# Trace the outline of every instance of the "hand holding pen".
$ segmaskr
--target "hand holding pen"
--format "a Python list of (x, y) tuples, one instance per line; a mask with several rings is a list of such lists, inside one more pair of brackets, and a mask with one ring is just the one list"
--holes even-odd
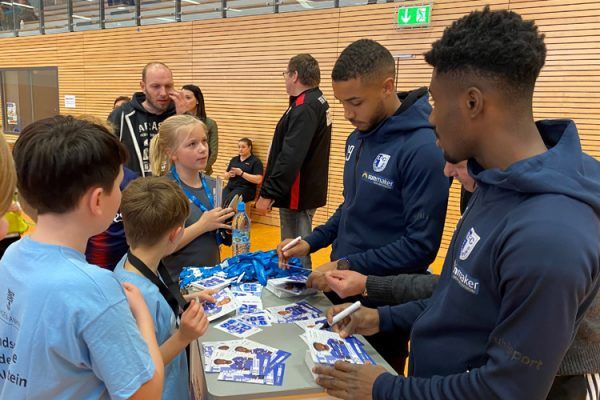
[[(339, 333), (341, 338), (345, 338), (354, 334), (359, 334), (369, 336), (379, 332), (379, 314), (378, 310), (360, 306), (360, 301), (358, 305), (349, 303), (332, 306), (327, 312), (327, 320), (333, 331)], [(347, 315), (341, 314), (347, 309), (352, 307), (354, 311), (350, 310), (350, 312), (346, 311)], [(339, 315), (339, 318), (334, 318)]]
[(308, 255), (310, 251), (310, 247), (308, 243), (299, 236), (294, 239), (286, 239), (280, 243), (277, 247), (277, 252), (279, 260), (279, 267), (283, 269), (287, 269), (288, 259), (292, 257), (302, 257)]

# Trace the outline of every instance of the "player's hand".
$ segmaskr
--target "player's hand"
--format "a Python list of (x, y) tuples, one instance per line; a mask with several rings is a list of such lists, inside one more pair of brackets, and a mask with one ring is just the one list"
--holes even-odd
[(216, 299), (212, 296), (217, 292), (215, 289), (206, 289), (198, 292), (194, 292), (184, 295), (183, 294), (184, 299), (188, 302), (192, 301), (197, 298), (199, 301), (203, 302), (216, 303)]
[(286, 239), (277, 246), (277, 252), (279, 260), (279, 268), (288, 269), (287, 263), (290, 257), (302, 257), (307, 256), (310, 252), (310, 248), (309, 244), (305, 240), (301, 240), (292, 247), (284, 252), (282, 250), (287, 244), (294, 239)]
[(262, 215), (266, 215), (271, 209), (272, 205), (274, 201), (271, 199), (267, 199), (261, 196), (260, 196), (258, 200), (255, 203), (255, 208), (258, 213)]
[(190, 305), (187, 309), (181, 316), (179, 331), (179, 334), (184, 342), (189, 343), (201, 336), (205, 333), (209, 325), (209, 322), (200, 304), (196, 301), (192, 301)]
[(234, 213), (232, 208), (225, 208), (217, 207), (213, 209), (205, 212), (204, 212), (201, 217), (196, 223), (201, 225), (203, 229), (201, 230), (204, 232), (208, 232), (216, 230), (220, 228), (225, 229), (231, 229), (230, 225), (224, 222), (228, 220), (233, 217), (235, 213)]
[(326, 281), (325, 273), (318, 270), (314, 270), (309, 276), (306, 285), (309, 288), (313, 288), (322, 291), (327, 292), (332, 291), (327, 284), (327, 279)]
[(331, 270), (325, 273), (327, 285), (341, 298), (344, 298), (364, 293), (366, 286), (367, 276), (351, 270)]
[(316, 383), (325, 388), (328, 394), (336, 398), (347, 400), (355, 400), (372, 399), (372, 392), (375, 381), (381, 374), (387, 372), (384, 368), (380, 366), (369, 364), (359, 365), (341, 361), (337, 361), (333, 367), (317, 366), (313, 367), (313, 372), (318, 375)]
[[(340, 321), (336, 324), (332, 326), (333, 331), (339, 333), (342, 338), (345, 338), (353, 334), (359, 334), (369, 336), (379, 332), (379, 313), (377, 309), (368, 308), (363, 306), (349, 316)], [(345, 303), (347, 304), (336, 305), (327, 310), (327, 319), (330, 325), (331, 324), (334, 316), (342, 311), (351, 305), (351, 303)]]

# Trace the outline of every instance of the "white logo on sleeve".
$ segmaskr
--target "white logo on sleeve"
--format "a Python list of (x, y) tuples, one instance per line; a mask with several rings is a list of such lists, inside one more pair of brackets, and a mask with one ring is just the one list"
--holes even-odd
[(380, 172), (384, 170), (385, 169), (390, 158), (390, 155), (382, 153), (379, 153), (375, 159), (373, 163), (373, 170), (376, 172)]
[(460, 260), (466, 260), (469, 256), (476, 245), (480, 241), (480, 237), (475, 231), (472, 227), (467, 234), (461, 246), (459, 257)]
[(353, 151), (355, 147), (354, 145), (349, 145), (351, 146), (348, 146), (346, 157), (346, 161), (349, 161)]

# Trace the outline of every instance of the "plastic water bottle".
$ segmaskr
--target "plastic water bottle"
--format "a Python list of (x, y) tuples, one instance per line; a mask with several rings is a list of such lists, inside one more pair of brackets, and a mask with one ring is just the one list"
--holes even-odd
[(250, 231), (251, 223), (249, 218), (245, 211), (245, 202), (239, 202), (237, 206), (237, 212), (233, 219), (232, 226), (232, 255), (234, 256), (245, 253), (250, 252)]

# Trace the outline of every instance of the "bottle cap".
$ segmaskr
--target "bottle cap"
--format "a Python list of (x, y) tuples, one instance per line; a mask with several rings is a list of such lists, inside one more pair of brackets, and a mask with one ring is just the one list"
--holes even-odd
[(240, 212), (245, 212), (245, 203), (242, 201), (240, 201), (237, 206), (237, 211)]

